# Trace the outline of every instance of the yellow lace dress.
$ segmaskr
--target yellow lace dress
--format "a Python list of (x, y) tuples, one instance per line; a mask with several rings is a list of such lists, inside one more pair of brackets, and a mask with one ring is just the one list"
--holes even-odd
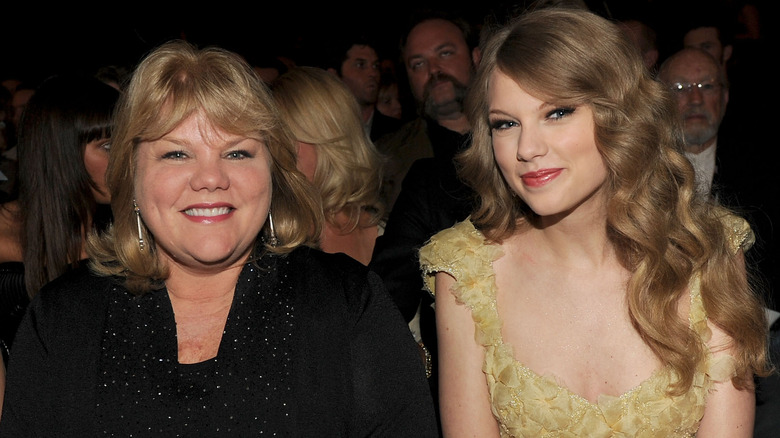
[[(467, 220), (435, 235), (420, 251), (420, 261), (427, 290), (434, 294), (434, 273), (447, 272), (457, 280), (452, 290), (458, 301), (470, 308), (476, 325), (476, 338), (485, 348), (484, 371), (489, 389), (493, 414), (500, 425), (501, 437), (694, 437), (703, 414), (706, 395), (713, 382), (729, 379), (734, 373), (733, 358), (724, 355), (713, 361), (709, 356), (698, 367), (692, 387), (687, 393), (674, 397), (667, 395), (666, 390), (674, 375), (670, 368), (659, 368), (644, 382), (621, 396), (602, 395), (595, 404), (557, 384), (552, 378), (538, 375), (514, 358), (512, 346), (504, 344), (501, 333), (502, 323), (499, 318), (496, 303), (496, 286), (492, 263), (502, 255), (500, 247), (491, 243)], [(690, 287), (691, 301), (690, 324), (705, 341), (710, 339), (697, 276), (692, 279)], [(754, 240), (752, 232), (744, 220), (732, 216), (724, 221), (731, 230), (731, 251), (751, 246)]]

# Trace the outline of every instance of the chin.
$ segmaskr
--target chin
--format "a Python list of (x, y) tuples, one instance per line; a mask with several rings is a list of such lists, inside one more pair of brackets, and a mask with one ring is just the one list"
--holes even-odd
[(239, 260), (248, 255), (252, 251), (248, 248), (238, 248), (234, 245), (228, 246), (215, 246), (201, 247), (190, 252), (192, 258), (201, 263), (209, 265), (226, 263), (231, 263), (234, 261)]

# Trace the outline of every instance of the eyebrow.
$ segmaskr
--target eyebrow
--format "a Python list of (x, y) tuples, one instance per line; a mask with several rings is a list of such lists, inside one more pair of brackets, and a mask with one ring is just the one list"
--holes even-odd
[[(232, 138), (226, 138), (223, 136), (219, 136), (220, 142), (220, 148), (224, 148), (226, 149), (231, 148), (247, 140), (255, 140), (254, 138), (246, 136), (239, 136)], [(186, 139), (166, 135), (160, 138), (158, 141), (163, 141), (174, 144), (181, 147), (192, 147), (192, 142)], [(212, 148), (213, 144), (212, 137), (208, 137), (206, 145)], [(200, 139), (197, 143), (201, 143)]]
[(710, 76), (703, 78), (695, 79), (691, 80), (686, 78), (681, 78), (680, 76), (676, 76), (670, 81), (670, 85), (676, 83), (702, 83), (715, 82), (719, 82), (719, 78), (716, 76)]
[[(457, 44), (448, 41), (448, 42), (443, 43), (438, 45), (433, 48), (433, 52), (438, 52), (446, 48), (457, 48)], [(416, 59), (426, 57), (421, 53), (416, 53), (410, 56), (406, 59), (409, 60)]]

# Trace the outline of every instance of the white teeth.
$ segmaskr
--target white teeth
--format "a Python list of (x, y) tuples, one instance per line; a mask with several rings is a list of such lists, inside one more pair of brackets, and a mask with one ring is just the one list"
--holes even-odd
[(229, 213), (230, 209), (229, 207), (217, 207), (215, 208), (194, 208), (185, 210), (185, 214), (192, 216), (197, 216), (210, 217), (222, 215)]

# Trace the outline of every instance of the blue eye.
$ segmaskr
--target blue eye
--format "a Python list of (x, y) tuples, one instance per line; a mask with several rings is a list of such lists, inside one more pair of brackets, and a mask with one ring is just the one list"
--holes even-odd
[(556, 108), (547, 114), (547, 118), (555, 120), (558, 120), (563, 118), (574, 113), (575, 109), (573, 108)]
[(489, 122), (489, 124), (491, 131), (496, 131), (510, 129), (510, 128), (518, 126), (516, 122), (511, 121), (507, 120), (494, 120), (496, 121)]

